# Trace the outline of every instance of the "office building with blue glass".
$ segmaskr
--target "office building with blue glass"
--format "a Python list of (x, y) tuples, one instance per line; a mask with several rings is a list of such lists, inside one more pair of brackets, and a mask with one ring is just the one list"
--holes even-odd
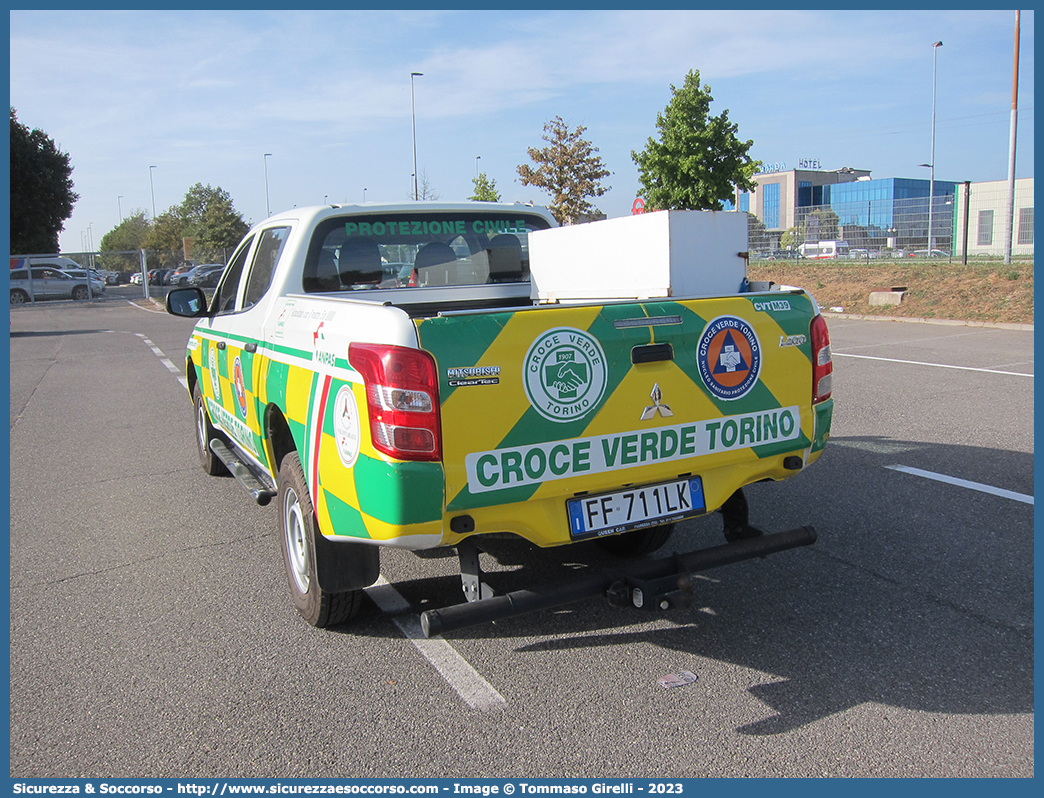
[[(801, 170), (778, 170), (754, 175), (758, 187), (752, 192), (736, 192), (736, 209), (754, 214), (766, 227), (766, 246), (772, 249), (780, 248), (780, 241), (786, 230), (794, 231), (789, 241), (845, 240), (852, 246), (873, 249), (927, 247), (928, 224), (931, 217), (933, 247), (948, 247), (953, 238), (954, 196), (958, 183), (936, 180), (933, 189), (929, 180), (900, 178), (872, 179), (869, 171), (846, 167), (835, 171)], [(929, 213), (929, 195), (934, 199)]]

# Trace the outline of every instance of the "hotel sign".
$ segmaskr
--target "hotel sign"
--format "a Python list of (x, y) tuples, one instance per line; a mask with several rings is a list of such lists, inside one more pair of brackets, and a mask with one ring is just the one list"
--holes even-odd
[[(777, 162), (763, 163), (760, 169), (754, 174), (769, 174), (787, 171), (787, 166), (785, 162)], [(803, 158), (798, 161), (798, 169), (817, 170), (822, 170), (821, 160), (817, 158)]]

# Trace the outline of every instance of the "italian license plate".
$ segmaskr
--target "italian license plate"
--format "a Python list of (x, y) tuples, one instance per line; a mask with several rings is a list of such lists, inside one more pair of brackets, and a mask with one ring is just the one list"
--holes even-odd
[(693, 477), (662, 484), (634, 487), (610, 493), (575, 498), (567, 501), (572, 538), (577, 539), (606, 535), (669, 523), (705, 513), (705, 502), (701, 478)]

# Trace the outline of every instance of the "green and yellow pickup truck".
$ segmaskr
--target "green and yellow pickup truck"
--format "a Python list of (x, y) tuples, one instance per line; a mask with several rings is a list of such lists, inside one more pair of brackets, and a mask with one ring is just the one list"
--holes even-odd
[[(187, 346), (185, 368), (196, 416), (198, 455), (207, 474), (233, 473), (261, 505), (275, 499), (292, 602), (306, 622), (324, 628), (353, 618), (366, 588), (378, 579), (381, 548), (458, 548), (467, 603), (422, 615), (427, 634), (576, 598), (571, 587), (549, 585), (521, 596), (493, 596), (477, 565), (483, 535), (511, 533), (544, 548), (595, 540), (622, 557), (637, 558), (665, 545), (677, 521), (718, 511), (723, 515), (726, 544), (695, 555), (715, 565), (813, 542), (811, 527), (767, 536), (749, 524), (742, 488), (754, 482), (792, 478), (818, 459), (830, 433), (832, 368), (827, 327), (812, 296), (801, 289), (752, 284), (746, 280), (746, 214), (725, 212), (661, 212), (559, 228), (547, 210), (527, 205), (468, 202), (299, 208), (270, 217), (250, 230), (233, 255), (212, 298), (196, 287), (169, 291), (167, 309), (198, 320)], [(628, 606), (663, 608), (682, 605), (691, 587), (677, 557), (672, 571), (646, 564), (630, 577), (606, 577), (586, 589)]]

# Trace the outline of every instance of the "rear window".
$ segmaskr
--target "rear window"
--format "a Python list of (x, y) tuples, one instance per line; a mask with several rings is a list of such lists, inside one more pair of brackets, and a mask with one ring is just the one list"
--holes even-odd
[(547, 220), (524, 213), (496, 213), (443, 211), (412, 214), (376, 214), (336, 217), (319, 224), (310, 246), (303, 274), (303, 289), (306, 293), (372, 289), (479, 285), (488, 283), (527, 282), (529, 277), (528, 232), (549, 227)]

